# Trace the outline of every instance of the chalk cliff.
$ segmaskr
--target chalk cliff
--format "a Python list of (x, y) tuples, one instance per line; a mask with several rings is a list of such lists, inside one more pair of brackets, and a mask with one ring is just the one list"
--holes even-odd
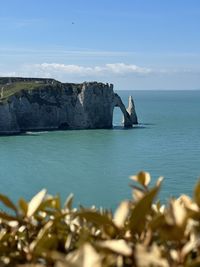
[(132, 118), (137, 118), (134, 108), (126, 109), (121, 99), (113, 90), (113, 85), (94, 82), (87, 82), (80, 84), (62, 83), (52, 79), (17, 78), (0, 78), (0, 134), (15, 134), (27, 131), (42, 130), (77, 129), (87, 129), (108, 128), (112, 128), (113, 112), (115, 106), (119, 106), (124, 116), (124, 127), (131, 127), (138, 122)]

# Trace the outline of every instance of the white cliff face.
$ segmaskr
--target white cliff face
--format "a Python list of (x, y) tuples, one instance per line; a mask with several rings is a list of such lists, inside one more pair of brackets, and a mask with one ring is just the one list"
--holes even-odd
[(0, 134), (10, 134), (33, 130), (47, 130), (70, 129), (87, 129), (108, 128), (112, 128), (113, 110), (115, 106), (119, 106), (126, 117), (125, 127), (129, 127), (132, 126), (129, 114), (126, 110), (119, 96), (113, 92), (113, 86), (106, 84), (96, 82), (79, 84), (64, 84), (57, 82), (58, 83), (31, 90), (22, 90), (10, 97), (5, 101), (0, 101)]

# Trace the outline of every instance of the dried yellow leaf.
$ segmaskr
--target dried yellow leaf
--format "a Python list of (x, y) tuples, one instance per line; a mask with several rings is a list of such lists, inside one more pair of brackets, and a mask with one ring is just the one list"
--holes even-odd
[(161, 178), (160, 176), (156, 182), (156, 185), (159, 186), (160, 186), (164, 179), (165, 178), (161, 176)]
[(131, 256), (132, 252), (132, 248), (129, 246), (125, 240), (121, 239), (122, 240), (112, 240), (100, 241), (96, 243), (97, 245), (98, 246), (105, 249), (108, 249), (115, 253), (118, 253), (124, 256)]
[(143, 172), (139, 172), (137, 175), (133, 176), (130, 176), (130, 180), (131, 178), (132, 180), (137, 182), (141, 184), (141, 185), (145, 187), (148, 186), (151, 180), (151, 177), (149, 173), (147, 172), (141, 171)]
[(172, 200), (170, 204), (170, 209), (171, 215), (173, 219), (173, 223), (179, 226), (182, 226), (185, 222), (187, 215), (186, 209), (185, 208), (183, 204), (178, 200)]
[(185, 243), (185, 244), (182, 249), (181, 251), (181, 255), (183, 258), (189, 254), (189, 252), (197, 248), (198, 246), (199, 248), (200, 243), (199, 236), (196, 236), (193, 232), (190, 236), (190, 238), (189, 242)]
[(129, 201), (123, 201), (119, 206), (116, 211), (114, 215), (114, 219), (113, 220), (116, 226), (120, 228), (123, 227), (129, 213), (129, 208), (130, 204)]
[(101, 267), (101, 258), (100, 256), (92, 246), (88, 243), (86, 243), (79, 249), (73, 252), (68, 254), (66, 258), (66, 266), (72, 267), (70, 266), (77, 267)]
[(145, 193), (142, 191), (135, 188), (132, 190), (132, 196), (135, 201), (138, 201), (143, 198)]
[(136, 246), (136, 253), (135, 257), (136, 257), (137, 266), (146, 267), (152, 266), (157, 267), (169, 267), (169, 265), (166, 259), (162, 258), (162, 254), (160, 248), (155, 244), (151, 246), (152, 247), (147, 249), (144, 245), (138, 244)]
[(27, 217), (31, 217), (33, 214), (34, 216), (34, 214), (39, 207), (43, 201), (47, 191), (45, 190), (47, 189), (44, 189), (42, 190), (32, 198), (28, 205), (27, 216)]

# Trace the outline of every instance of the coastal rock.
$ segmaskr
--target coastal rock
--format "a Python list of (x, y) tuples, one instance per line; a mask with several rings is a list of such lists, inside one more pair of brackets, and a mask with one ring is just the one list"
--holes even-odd
[[(128, 119), (128, 124), (130, 124), (132, 128), (132, 125), (137, 124), (138, 124), (137, 114), (136, 114), (134, 102), (132, 96), (129, 96), (128, 102), (128, 106), (126, 110), (126, 112), (127, 112), (129, 116), (128, 118), (129, 120)], [(127, 118), (125, 118), (127, 117), (123, 115), (122, 123), (125, 125), (126, 125)]]
[(118, 96), (120, 95), (115, 94), (115, 105), (113, 106), (118, 107), (121, 109), (123, 116), (123, 123), (125, 128), (129, 128), (132, 127), (133, 123), (132, 124), (132, 119), (130, 115), (126, 109), (125, 106), (122, 101), (120, 97)]
[(13, 106), (12, 103), (6, 103), (4, 104), (0, 103), (0, 134), (6, 135), (11, 134), (16, 134), (20, 133), (20, 129), (18, 124), (17, 121), (16, 116), (13, 110)]
[(27, 131), (47, 130), (86, 129), (112, 128), (113, 111), (116, 106), (120, 107), (125, 119), (124, 122), (124, 127), (130, 127), (138, 121), (134, 119), (136, 115), (133, 102), (131, 102), (130, 110), (126, 109), (120, 97), (114, 93), (112, 85), (94, 82), (85, 82), (81, 84), (62, 83), (52, 79), (17, 78), (0, 78), (1, 97), (0, 100), (0, 134), (14, 134)]
[(128, 108), (126, 109), (128, 113), (130, 116), (130, 117), (132, 124), (138, 124), (137, 114), (136, 114), (134, 102), (132, 96), (129, 96), (128, 104)]

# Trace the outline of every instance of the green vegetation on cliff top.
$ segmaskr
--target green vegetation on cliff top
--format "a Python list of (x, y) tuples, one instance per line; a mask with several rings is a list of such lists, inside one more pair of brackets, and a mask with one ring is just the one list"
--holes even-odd
[(7, 77), (0, 77), (0, 101), (6, 100), (9, 97), (19, 92), (24, 90), (27, 91), (38, 89), (40, 88), (43, 89), (48, 86), (54, 87), (55, 86), (58, 84), (60, 84), (61, 83), (57, 81), (52, 79), (38, 78), (29, 78), (11, 77), (13, 78)]
[(15, 83), (8, 84), (1, 86), (1, 99), (5, 99), (9, 97), (22, 90), (32, 90), (40, 88), (42, 85), (44, 88), (45, 84), (41, 82), (13, 82)]
[[(11, 96), (22, 91), (30, 91), (38, 89), (42, 90), (46, 88), (53, 89), (65, 89), (67, 88), (70, 92), (77, 91), (78, 89), (78, 93), (81, 89), (83, 84), (67, 83), (62, 83), (56, 80), (48, 78), (29, 78), (11, 77), (13, 78), (5, 77), (0, 77), (0, 103), (5, 101)], [(104, 84), (102, 83), (97, 83), (99, 84), (104, 86)], [(90, 82), (95, 84), (98, 82)]]

